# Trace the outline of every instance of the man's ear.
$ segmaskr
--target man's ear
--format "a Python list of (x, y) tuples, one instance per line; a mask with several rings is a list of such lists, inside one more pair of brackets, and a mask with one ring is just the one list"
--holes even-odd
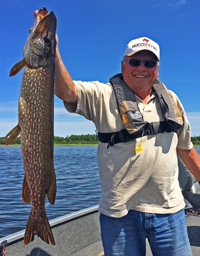
[(124, 64), (125, 64), (123, 60), (121, 62), (121, 73), (123, 73)]

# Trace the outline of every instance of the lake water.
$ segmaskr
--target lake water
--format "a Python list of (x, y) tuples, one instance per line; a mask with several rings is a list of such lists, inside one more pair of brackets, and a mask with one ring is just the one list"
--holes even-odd
[[(99, 178), (96, 155), (97, 155), (97, 146), (61, 146), (59, 147), (54, 147), (54, 163), (57, 181), (57, 190), (56, 201), (54, 205), (49, 204), (48, 200), (46, 200), (46, 211), (49, 220), (68, 214), (72, 212), (96, 205), (99, 203), (100, 195), (100, 185)], [(24, 176), (24, 172), (21, 151), (21, 147), (0, 147), (0, 237), (3, 237), (18, 231), (25, 229), (31, 209), (31, 205), (26, 205), (22, 200), (22, 184)], [(200, 154), (200, 147), (196, 147), (197, 152)]]
[[(49, 204), (48, 200), (46, 200), (46, 211), (49, 220), (65, 215), (72, 212), (96, 205), (99, 203), (100, 195), (100, 186), (96, 155), (97, 155), (97, 146), (56, 146), (54, 149), (54, 164), (56, 173), (57, 187), (56, 201), (54, 205)], [(29, 206), (22, 201), (22, 185), (24, 177), (24, 172), (21, 151), (21, 147), (0, 147), (0, 237), (3, 237), (18, 231), (25, 229), (31, 208), (31, 203)]]

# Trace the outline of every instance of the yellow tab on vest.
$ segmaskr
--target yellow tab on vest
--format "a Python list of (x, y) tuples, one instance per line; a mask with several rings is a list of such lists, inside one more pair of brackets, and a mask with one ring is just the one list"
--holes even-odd
[(143, 150), (142, 147), (141, 142), (138, 147), (139, 148), (135, 148), (135, 150), (138, 154), (139, 153)]
[(129, 123), (129, 119), (127, 114), (125, 112), (122, 116), (123, 122), (125, 125), (128, 121)]

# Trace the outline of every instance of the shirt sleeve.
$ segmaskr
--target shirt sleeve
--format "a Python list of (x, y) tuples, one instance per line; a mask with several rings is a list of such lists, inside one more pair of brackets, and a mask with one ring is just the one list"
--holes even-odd
[[(75, 112), (76, 113), (83, 116), (94, 123), (97, 130), (100, 132), (108, 133), (109, 132), (119, 131), (124, 128), (121, 116), (120, 116), (114, 91), (110, 83), (105, 84), (97, 81), (91, 82), (73, 81), (76, 87), (78, 92), (78, 97), (77, 108)], [(70, 112), (70, 104), (64, 101), (65, 108)]]
[[(77, 108), (75, 112), (75, 113), (79, 114), (83, 116), (87, 119), (92, 121), (96, 124), (98, 117), (99, 119), (102, 111), (101, 109), (104, 105), (104, 102), (109, 102), (109, 98), (112, 93), (112, 90), (110, 84), (106, 84), (98, 82), (99, 81), (90, 82), (74, 81), (74, 83), (77, 89), (78, 93), (78, 97)], [(70, 104), (64, 101), (64, 105), (66, 109), (70, 112), (71, 112)]]

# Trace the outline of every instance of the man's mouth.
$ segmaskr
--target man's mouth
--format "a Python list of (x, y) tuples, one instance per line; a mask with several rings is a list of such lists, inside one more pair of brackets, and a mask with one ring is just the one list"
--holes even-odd
[(135, 76), (135, 77), (140, 78), (146, 78), (148, 76), (136, 75)]

